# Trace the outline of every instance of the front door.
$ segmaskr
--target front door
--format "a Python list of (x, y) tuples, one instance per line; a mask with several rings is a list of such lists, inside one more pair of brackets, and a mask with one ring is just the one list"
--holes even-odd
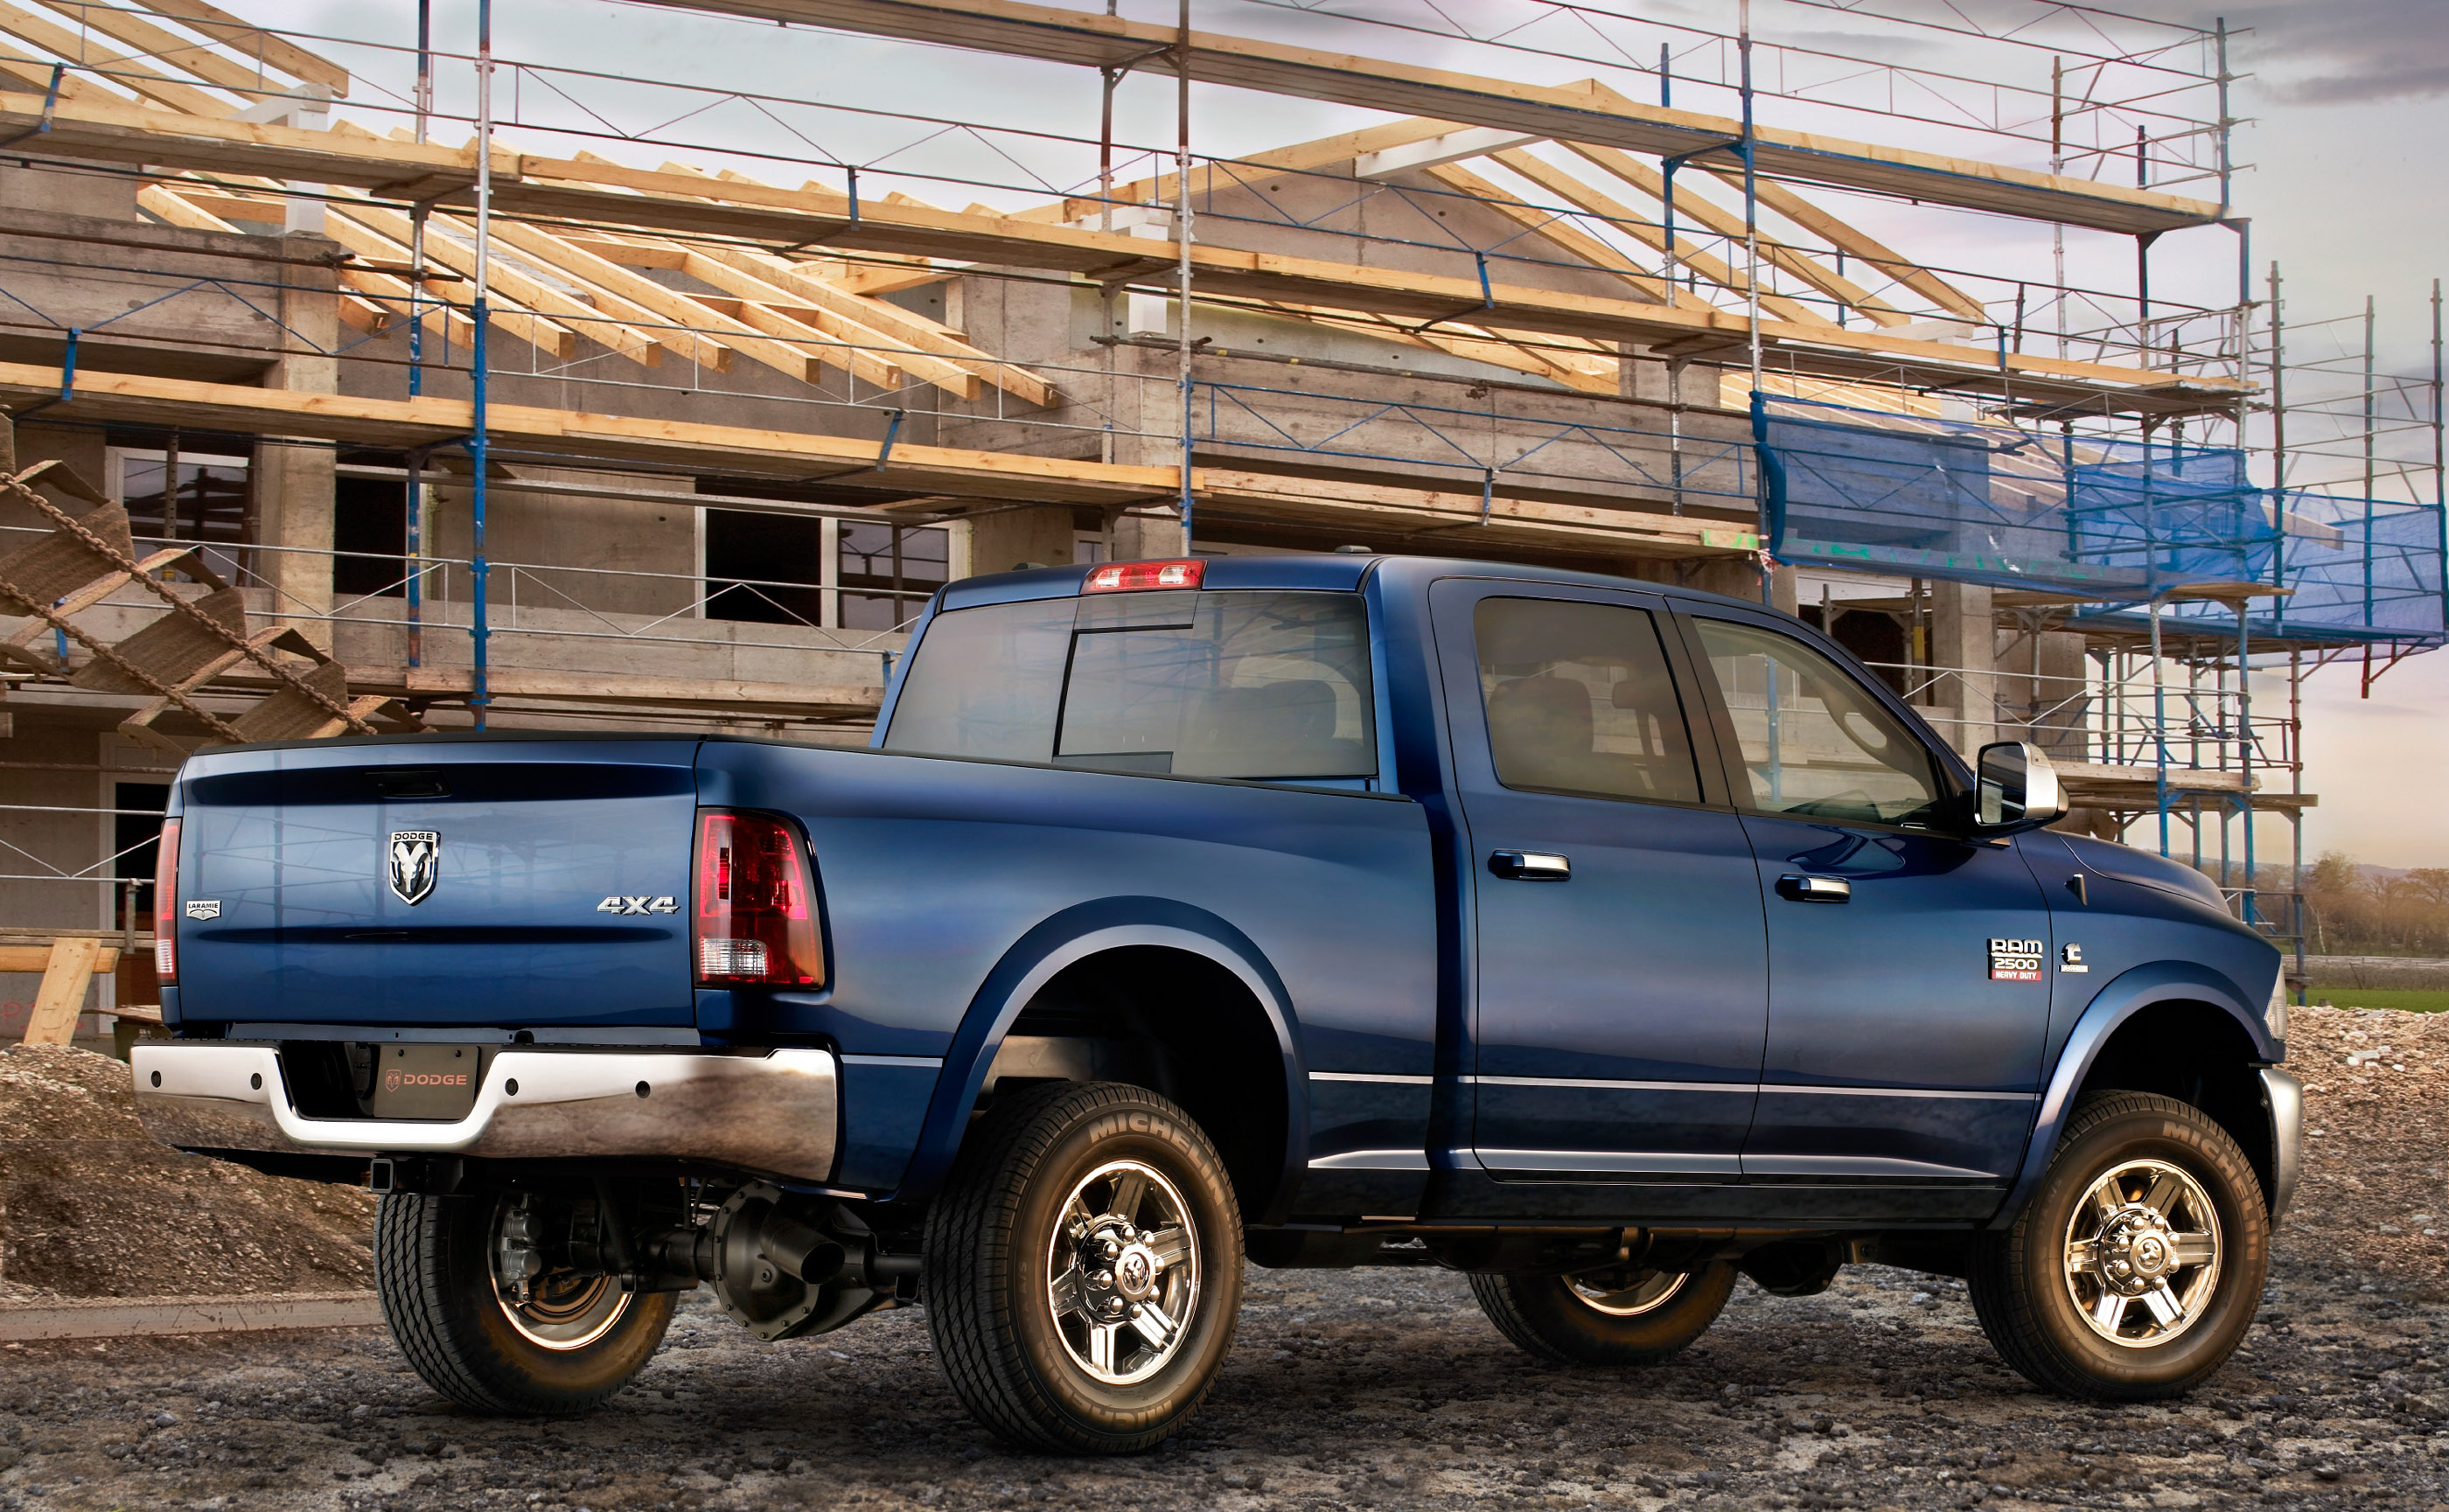
[(1432, 596), (1462, 815), (1470, 847), (1474, 1001), (1464, 1069), (1474, 1080), (1473, 1159), (1501, 1178), (1680, 1183), (1734, 1181), (1764, 1040), (1765, 999), (1762, 909), (1740, 817), (1728, 807), (1707, 739), (1697, 759), (1687, 718), (1695, 690), (1678, 685), (1661, 639), (1668, 622), (1657, 602), (1637, 594), (1449, 579)]
[(1714, 615), (1690, 619), (1735, 792), (1756, 859), (1769, 946), (1769, 1005), (1759, 1104), (1741, 1161), (1746, 1181), (1968, 1188), (1960, 1206), (1977, 1211), (2016, 1170), (2034, 1117), (2049, 1009), (2050, 922), (2038, 884), (2014, 844), (1955, 833), (1953, 784), (1918, 731), (1853, 671), (1772, 621)]

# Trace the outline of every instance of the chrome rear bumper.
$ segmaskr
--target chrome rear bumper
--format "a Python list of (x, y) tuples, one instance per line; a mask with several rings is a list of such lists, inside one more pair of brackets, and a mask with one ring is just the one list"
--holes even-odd
[(810, 1182), (829, 1178), (836, 1160), (839, 1099), (837, 1062), (828, 1050), (788, 1049), (750, 1055), (660, 1051), (557, 1051), (505, 1049), (493, 1054), (471, 1113), (456, 1121), (309, 1119), (297, 1112), (273, 1045), (202, 1042), (139, 1042), (132, 1056), (138, 1112), (151, 1136), (177, 1148), (322, 1154), (453, 1155), (488, 1158), (644, 1158), (701, 1161)]

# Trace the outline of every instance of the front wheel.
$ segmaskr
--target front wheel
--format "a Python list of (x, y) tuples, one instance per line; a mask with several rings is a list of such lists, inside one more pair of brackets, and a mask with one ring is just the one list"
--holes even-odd
[(377, 1212), (374, 1238), (376, 1288), (386, 1320), (415, 1370), (434, 1390), (475, 1411), (503, 1416), (563, 1416), (590, 1408), (621, 1390), (658, 1349), (676, 1306), (672, 1294), (628, 1292), (611, 1275), (547, 1267), (536, 1255), (532, 1215), (523, 1199), (506, 1194), (432, 1196), (396, 1192), (384, 1195)]
[(2114, 1091), (2089, 1099), (2075, 1109), (2038, 1190), (2006, 1232), (1981, 1234), (1974, 1252), (1970, 1291), (1981, 1326), (2005, 1361), (2034, 1383), (2076, 1397), (2136, 1402), (2180, 1395), (2213, 1374), (2238, 1346), (2256, 1313), (2267, 1268), (2268, 1219), (2259, 1180), (2232, 1139), (2199, 1110), (2167, 1097)]
[(1241, 1216), (1222, 1162), (1205, 1136), (1176, 1104), (1135, 1086), (1090, 1083), (1043, 1085), (1002, 1100), (973, 1131), (927, 1221), (921, 1292), (935, 1349), (955, 1391), (978, 1421), (1012, 1441), (1059, 1452), (1119, 1453), (1153, 1447), (1185, 1424), (1210, 1388), (1233, 1339), (1242, 1286)]
[(1737, 1272), (1731, 1265), (1712, 1260), (1692, 1271), (1624, 1269), (1570, 1275), (1474, 1273), (1468, 1281), (1484, 1313), (1508, 1339), (1530, 1353), (1557, 1363), (1619, 1367), (1659, 1364), (1686, 1348), (1711, 1326), (1729, 1298)]

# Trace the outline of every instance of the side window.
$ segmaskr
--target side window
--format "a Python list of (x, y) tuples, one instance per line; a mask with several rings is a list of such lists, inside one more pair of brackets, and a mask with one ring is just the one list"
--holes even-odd
[(1930, 818), (1943, 795), (1932, 758), (1921, 741), (1853, 678), (1816, 649), (1781, 633), (1743, 623), (1699, 617), (1695, 622), (1737, 737), (1749, 786), (1743, 801), (1758, 812), (1891, 824)]
[(1511, 788), (1624, 799), (1699, 802), (1701, 794), (1686, 718), (1651, 615), (1642, 610), (1601, 603), (1489, 597), (1475, 606), (1475, 635), (1493, 759), (1500, 782)]

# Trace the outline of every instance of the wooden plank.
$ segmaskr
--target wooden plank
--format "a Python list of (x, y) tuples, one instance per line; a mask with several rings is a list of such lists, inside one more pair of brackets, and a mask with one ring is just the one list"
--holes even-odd
[[(1883, 325), (1906, 324), (1909, 317), (1832, 268), (1764, 233), (1758, 239), (1762, 256), (1773, 264)], [(1568, 143), (1565, 147), (1664, 204), (1668, 188), (1664, 172), (1613, 148)], [(1687, 192), (1676, 200), (1676, 212), (1740, 244), (1747, 234), (1743, 217), (1689, 191), (1688, 182)], [(1507, 160), (1531, 157), (1526, 153), (1499, 155)]]
[[(497, 667), (488, 670), (488, 690), (493, 696), (560, 702), (611, 703), (701, 708), (728, 706), (752, 707), (767, 713), (792, 712), (839, 717), (873, 714), (882, 701), (882, 686), (762, 682), (734, 679), (658, 678), (613, 673), (558, 673)], [(351, 686), (392, 690), (401, 696), (447, 696), (472, 692), (472, 677), (465, 667), (350, 667)]]
[(77, 66), (96, 70), (115, 84), (176, 110), (202, 117), (218, 118), (235, 114), (236, 107), (190, 85), (175, 80), (80, 33), (0, 0), (0, 30)]
[[(0, 45), (0, 90), (11, 87), (28, 88), (38, 94), (48, 94), (52, 86), (53, 64), (48, 59), (39, 59)], [(103, 104), (125, 107), (136, 105), (127, 96), (100, 86), (71, 70), (61, 72), (57, 86), (60, 99), (67, 102)]]
[(65, 1045), (71, 1043), (101, 947), (99, 940), (67, 936), (55, 941), (50, 947), (23, 1042), (29, 1045)]
[(51, 949), (50, 945), (0, 945), (0, 972), (37, 972), (46, 970), (49, 964)]
[(145, 0), (150, 9), (181, 18), (202, 33), (215, 37), (239, 53), (259, 59), (301, 80), (330, 87), (339, 98), (347, 96), (352, 78), (346, 68), (202, 0)]
[[(1231, 160), (1213, 160), (1190, 170), (1194, 211), (1214, 195), (1234, 193), (1272, 173), (1311, 173), (1339, 164), (1351, 163), (1364, 154), (1398, 148), (1465, 128), (1456, 123), (1415, 119), (1334, 135)], [(1065, 223), (1097, 216), (1109, 205), (1118, 210), (1133, 205), (1177, 205), (1181, 174), (1169, 172), (1154, 177), (1115, 184), (1108, 197), (1078, 196), (1014, 213), (1015, 219), (1043, 223)]]
[[(1532, 85), (1194, 29), (1187, 42), (1188, 73), (1198, 81), (1661, 155), (1707, 155), (1727, 163), (1744, 129), (1740, 120), (1644, 105), (1591, 80), (1561, 85)], [(2221, 208), (2208, 201), (1935, 154), (1758, 126), (1752, 135), (1759, 167), (1784, 178), (2130, 234), (2213, 223)], [(1018, 0), (646, 0), (669, 8), (781, 21), (1089, 67), (1174, 72), (1176, 28)]]
[(219, 1297), (104, 1298), (0, 1305), (0, 1341), (14, 1342), (159, 1335), (182, 1335), (313, 1328), (371, 1327), (383, 1323), (378, 1298), (373, 1292), (330, 1293), (259, 1293)]
[[(490, 410), (495, 447), (506, 452), (528, 447), (564, 458), (578, 455), (792, 480), (832, 476), (886, 490), (1041, 503), (1118, 504), (1168, 496), (1179, 490), (1177, 469), (899, 443), (879, 470), (879, 440), (494, 404)], [(300, 436), (403, 450), (465, 436), (473, 419), (469, 401), (433, 395), (395, 400), (314, 393), (95, 371), (80, 373), (76, 394), (61, 402), (55, 367), (0, 363), (0, 401), (53, 400), (46, 413), (61, 419), (108, 419)]]
[[(490, 308), (489, 320), (505, 334), (563, 360), (572, 357), (577, 350), (575, 333), (569, 327), (530, 312), (511, 291), (501, 286), (510, 278), (494, 278), (494, 292), (502, 302)], [(404, 263), (413, 262), (410, 245), (380, 235), (336, 205), (327, 208), (325, 233), (359, 257)], [(406, 301), (412, 292), (407, 282), (388, 275), (342, 268), (343, 278), (390, 297)], [(436, 244), (445, 239), (428, 237), (428, 257), (432, 258)], [(430, 312), (438, 316), (450, 311), (448, 306), (436, 304)]]

